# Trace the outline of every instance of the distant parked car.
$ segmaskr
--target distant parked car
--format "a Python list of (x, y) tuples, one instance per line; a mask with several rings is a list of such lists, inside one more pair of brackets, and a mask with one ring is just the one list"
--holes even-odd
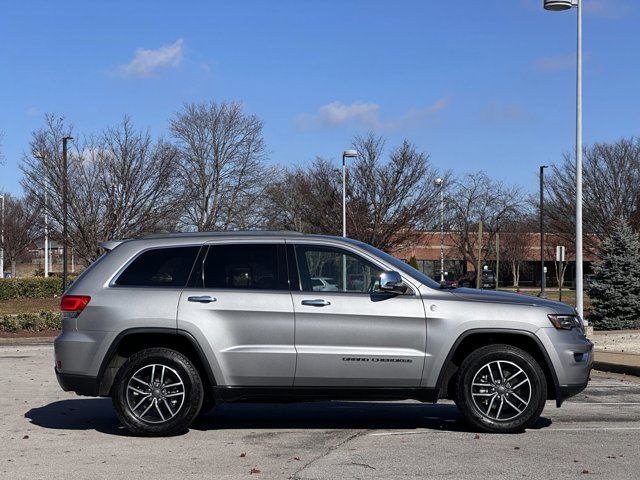
[(328, 277), (315, 277), (311, 279), (311, 285), (313, 291), (338, 291), (339, 289), (335, 279)]
[[(481, 289), (496, 289), (496, 284), (494, 272), (491, 270), (482, 270)], [(476, 271), (470, 271), (463, 275), (458, 281), (458, 285), (461, 287), (472, 288), (476, 287)]]

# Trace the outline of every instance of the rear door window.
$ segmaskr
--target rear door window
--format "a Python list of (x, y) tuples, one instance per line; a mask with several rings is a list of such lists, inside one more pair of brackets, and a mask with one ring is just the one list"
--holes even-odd
[(184, 247), (159, 248), (144, 251), (129, 264), (116, 281), (115, 285), (124, 286), (165, 287), (184, 287), (186, 283), (199, 250), (201, 246), (188, 246)]
[(204, 264), (204, 287), (211, 289), (266, 290), (288, 290), (287, 266), (284, 244), (224, 244), (222, 245), (211, 245)]

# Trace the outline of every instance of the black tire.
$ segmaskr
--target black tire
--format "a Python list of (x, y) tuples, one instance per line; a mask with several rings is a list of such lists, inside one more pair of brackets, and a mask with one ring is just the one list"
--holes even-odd
[[(136, 353), (127, 360), (119, 370), (114, 381), (112, 399), (115, 411), (121, 423), (135, 435), (146, 436), (169, 436), (179, 434), (187, 430), (200, 411), (203, 403), (203, 385), (197, 370), (188, 358), (176, 351), (165, 348), (149, 348)], [(148, 406), (148, 411), (141, 415)], [(152, 385), (152, 380), (158, 383)]]
[(477, 430), (496, 433), (509, 433), (520, 432), (535, 423), (543, 411), (547, 397), (547, 385), (545, 376), (538, 362), (524, 350), (508, 345), (497, 344), (480, 348), (471, 353), (463, 362), (458, 373), (456, 389), (456, 403), (467, 421)]

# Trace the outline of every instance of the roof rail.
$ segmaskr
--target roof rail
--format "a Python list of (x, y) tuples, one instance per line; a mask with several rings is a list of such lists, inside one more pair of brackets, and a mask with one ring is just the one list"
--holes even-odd
[(243, 236), (256, 236), (260, 235), (267, 236), (277, 236), (281, 235), (294, 236), (302, 236), (306, 234), (293, 231), (282, 231), (260, 230), (238, 230), (234, 231), (213, 231), (191, 232), (156, 233), (155, 234), (151, 234), (141, 237), (145, 239), (160, 238), (203, 236), (232, 236), (236, 235)]

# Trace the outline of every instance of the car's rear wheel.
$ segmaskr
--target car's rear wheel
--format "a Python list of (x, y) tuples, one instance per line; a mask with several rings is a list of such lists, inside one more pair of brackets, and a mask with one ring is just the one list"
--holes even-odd
[(456, 391), (456, 402), (466, 420), (475, 428), (479, 430), (500, 433), (509, 433), (521, 431), (535, 423), (542, 412), (547, 398), (547, 386), (545, 376), (539, 364), (530, 354), (521, 349), (507, 345), (492, 345), (475, 350), (464, 360), (459, 370)]
[(138, 435), (153, 436), (175, 435), (186, 430), (200, 411), (203, 401), (203, 385), (197, 370), (187, 357), (176, 351), (164, 348), (152, 348), (143, 350), (131, 356), (119, 370), (115, 380), (112, 398), (116, 413), (121, 423), (133, 433)]

